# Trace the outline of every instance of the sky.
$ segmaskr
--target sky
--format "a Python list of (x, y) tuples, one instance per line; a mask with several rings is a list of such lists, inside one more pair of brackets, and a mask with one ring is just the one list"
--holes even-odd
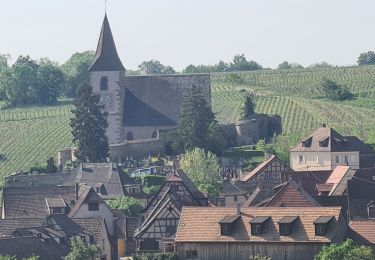
[[(108, 0), (107, 13), (119, 54), (125, 67), (129, 69), (136, 69), (139, 64), (146, 60), (155, 59), (180, 71), (189, 64), (215, 64), (220, 60), (231, 61), (234, 55), (242, 53), (250, 60), (254, 60), (266, 67), (274, 68), (283, 61), (296, 62), (305, 66), (322, 61), (335, 65), (353, 65), (362, 51), (375, 50), (374, 16), (375, 0), (156, 0)], [(29, 55), (34, 59), (46, 57), (63, 64), (73, 53), (88, 50), (95, 50), (105, 10), (104, 0), (0, 0), (0, 54), (10, 54), (13, 60), (20, 55)]]

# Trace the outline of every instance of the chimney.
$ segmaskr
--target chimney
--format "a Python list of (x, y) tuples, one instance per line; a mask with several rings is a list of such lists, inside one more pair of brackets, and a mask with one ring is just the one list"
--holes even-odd
[(237, 203), (236, 205), (237, 211), (237, 216), (240, 216), (241, 214), (241, 203)]
[(79, 200), (78, 199), (79, 185), (79, 184), (77, 181), (75, 184), (75, 201)]

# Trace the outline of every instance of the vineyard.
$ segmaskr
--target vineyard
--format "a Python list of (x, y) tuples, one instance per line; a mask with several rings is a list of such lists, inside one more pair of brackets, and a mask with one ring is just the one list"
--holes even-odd
[[(212, 107), (219, 121), (225, 123), (234, 122), (239, 119), (245, 95), (249, 92), (254, 93), (256, 100), (256, 113), (277, 114), (282, 117), (283, 131), (283, 137), (289, 145), (305, 136), (321, 124), (325, 123), (335, 128), (340, 132), (347, 135), (356, 135), (366, 142), (375, 144), (375, 66), (358, 67), (296, 70), (269, 70), (237, 73), (243, 81), (239, 82), (228, 82), (226, 77), (229, 73), (211, 74), (212, 96)], [(71, 105), (68, 103), (53, 107), (38, 107), (0, 110), (0, 186), (4, 176), (20, 170), (28, 170), (31, 166), (45, 164), (46, 160), (51, 156), (55, 158), (58, 150), (72, 145), (72, 141), (69, 124)], [(355, 100), (343, 102), (330, 102), (322, 98), (320, 83), (323, 78), (328, 78), (348, 87), (355, 95)]]
[(47, 159), (50, 157), (56, 158), (57, 152), (60, 149), (71, 145), (71, 136), (69, 122), (71, 105), (62, 105), (57, 107), (35, 108), (25, 108), (6, 110), (0, 110), (0, 186), (4, 176), (20, 170), (28, 170), (32, 166), (45, 164)]
[[(241, 77), (242, 83), (228, 83), (228, 73), (212, 74), (212, 104), (218, 120), (225, 123), (237, 121), (240, 117), (240, 113), (246, 93), (251, 92), (255, 95), (257, 113), (276, 114), (282, 116), (283, 130), (283, 135), (298, 140), (309, 133), (323, 123), (333, 127), (345, 135), (356, 135), (368, 143), (375, 144), (375, 66), (359, 67), (292, 70), (271, 70), (236, 73)], [(349, 88), (355, 95), (355, 99), (351, 101), (339, 102), (332, 102), (322, 98), (322, 92), (320, 84), (323, 79), (331, 79)]]

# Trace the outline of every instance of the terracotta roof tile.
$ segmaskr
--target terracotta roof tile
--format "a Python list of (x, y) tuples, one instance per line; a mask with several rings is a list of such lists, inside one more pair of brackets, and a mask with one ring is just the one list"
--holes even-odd
[[(271, 241), (274, 242), (329, 242), (335, 237), (338, 226), (337, 224), (341, 214), (341, 207), (332, 207), (328, 208), (322, 207), (297, 207), (285, 208), (281, 207), (243, 208), (241, 210), (241, 219), (238, 220), (231, 236), (221, 236), (219, 221), (228, 215), (235, 215), (238, 209), (234, 208), (217, 207), (215, 208), (201, 207), (183, 207), (176, 236), (176, 242), (214, 242), (232, 242), (236, 241), (259, 242)], [(278, 222), (282, 219), (288, 216), (299, 217), (290, 236), (280, 236), (278, 230)], [(315, 228), (314, 223), (320, 216), (331, 216), (335, 218), (330, 225), (326, 236), (315, 236)], [(270, 219), (266, 223), (264, 231), (262, 235), (256, 236), (250, 234), (250, 221), (257, 217), (264, 217), (269, 215)], [(340, 222), (344, 225), (344, 222)]]
[(375, 244), (375, 220), (368, 220), (366, 221), (353, 221), (350, 223), (349, 236), (352, 239), (356, 242), (362, 244)]

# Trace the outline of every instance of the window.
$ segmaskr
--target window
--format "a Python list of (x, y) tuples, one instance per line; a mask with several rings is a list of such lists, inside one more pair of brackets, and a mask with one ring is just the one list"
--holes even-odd
[(375, 217), (375, 205), (372, 205), (368, 207), (368, 217), (374, 219)]
[(234, 195), (234, 201), (237, 202), (237, 195)]
[(186, 250), (186, 258), (198, 258), (198, 254), (197, 250)]
[(64, 212), (63, 208), (57, 207), (53, 208), (51, 208), (52, 214), (60, 214), (64, 213)]
[(172, 225), (170, 225), (166, 227), (166, 233), (167, 237), (174, 235), (176, 232), (176, 226)]
[(303, 155), (299, 155), (299, 162), (300, 164), (304, 162), (304, 156)]
[(320, 236), (324, 236), (326, 233), (326, 224), (315, 224), (315, 235)]
[(152, 138), (157, 138), (158, 134), (156, 129), (152, 134)]
[(254, 235), (261, 235), (263, 230), (262, 225), (263, 224), (251, 224), (251, 234)]
[(232, 224), (227, 223), (225, 224), (221, 224), (221, 235), (230, 235), (232, 232), (233, 231)]
[(349, 161), (348, 160), (348, 156), (346, 155), (344, 155), (344, 161), (347, 165)]
[(95, 202), (90, 202), (89, 204), (88, 202), (88, 207), (89, 211), (99, 211), (99, 203)]
[(290, 233), (291, 228), (291, 224), (287, 223), (282, 223), (284, 224), (279, 224), (279, 231), (280, 235), (285, 236), (289, 235)]
[(128, 132), (126, 136), (126, 140), (130, 141), (134, 139), (133, 134), (132, 132)]
[(340, 162), (339, 157), (340, 156), (335, 156), (335, 163), (339, 163)]
[(102, 77), (100, 81), (100, 90), (108, 90), (108, 77)]

